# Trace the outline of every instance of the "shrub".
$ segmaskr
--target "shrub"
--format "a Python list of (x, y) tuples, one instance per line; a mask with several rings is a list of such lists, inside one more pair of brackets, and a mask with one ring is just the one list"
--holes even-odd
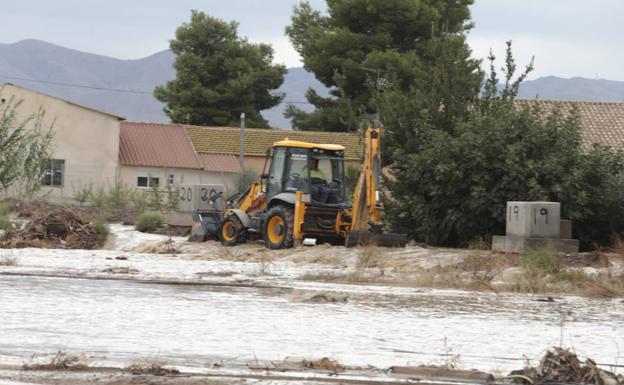
[(108, 223), (108, 218), (105, 214), (101, 214), (96, 216), (94, 225), (95, 231), (97, 235), (97, 246), (101, 248), (106, 242), (110, 233), (110, 229)]
[(135, 225), (135, 229), (142, 232), (146, 232), (153, 231), (163, 226), (163, 219), (160, 213), (156, 212), (142, 212), (137, 218)]
[(108, 204), (108, 199), (107, 194), (104, 188), (99, 188), (91, 193), (89, 197), (89, 201), (92, 206), (96, 208), (106, 208)]
[(520, 263), (521, 266), (527, 274), (538, 275), (540, 276), (557, 274), (561, 271), (562, 265), (561, 261), (558, 255), (550, 250), (546, 249), (540, 249), (538, 250), (532, 250), (521, 256)]
[(87, 202), (90, 198), (93, 192), (93, 188), (92, 184), (87, 184), (89, 185), (84, 185), (74, 190), (74, 192), (73, 199), (81, 204), (81, 205)]
[(108, 207), (118, 209), (122, 209), (128, 207), (131, 201), (131, 197), (135, 194), (134, 190), (128, 187), (124, 182), (117, 180), (114, 184), (109, 186), (106, 196), (107, 203)]
[(131, 203), (132, 207), (133, 207), (141, 212), (145, 211), (149, 206), (149, 202), (145, 192), (143, 191), (136, 191), (131, 197)]

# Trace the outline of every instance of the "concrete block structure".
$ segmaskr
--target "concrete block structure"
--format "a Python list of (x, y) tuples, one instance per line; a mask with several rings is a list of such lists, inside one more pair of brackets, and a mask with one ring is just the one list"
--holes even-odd
[(571, 239), (572, 235), (572, 221), (561, 220), (561, 210), (560, 203), (554, 202), (520, 202), (512, 201), (507, 203), (506, 218), (506, 236), (493, 236), (492, 247), (493, 251), (517, 253), (522, 253), (532, 249), (548, 248), (556, 251), (573, 253), (578, 252), (579, 246), (578, 240)]

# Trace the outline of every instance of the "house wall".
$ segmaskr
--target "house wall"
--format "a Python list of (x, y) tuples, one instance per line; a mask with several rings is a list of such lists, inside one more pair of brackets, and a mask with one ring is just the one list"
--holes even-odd
[(229, 186), (234, 184), (237, 174), (231, 173), (196, 170), (191, 169), (171, 168), (145, 167), (137, 166), (120, 166), (120, 181), (132, 188), (143, 189), (137, 186), (137, 177), (148, 177), (159, 178), (159, 184), (161, 188), (166, 186), (170, 173), (174, 175), (174, 185), (185, 184), (221, 184)]
[[(63, 100), (10, 85), (0, 86), (0, 98), (8, 102), (12, 97), (23, 102), (17, 111), (18, 121), (22, 121), (42, 108), (45, 112), (43, 121), (46, 128), (53, 124), (54, 139), (53, 144), (53, 159), (65, 160), (65, 166), (63, 186), (57, 187), (43, 187), (41, 193), (46, 195), (49, 200), (65, 202), (70, 201), (76, 191), (82, 187), (90, 185), (94, 188), (99, 188), (115, 181), (118, 170), (117, 162), (119, 147), (119, 119), (113, 116), (78, 106)], [(32, 128), (35, 123), (31, 122), (28, 127)]]
[(259, 176), (263, 171), (263, 169), (265, 161), (265, 157), (251, 156), (245, 156), (244, 161), (244, 167), (253, 170)]

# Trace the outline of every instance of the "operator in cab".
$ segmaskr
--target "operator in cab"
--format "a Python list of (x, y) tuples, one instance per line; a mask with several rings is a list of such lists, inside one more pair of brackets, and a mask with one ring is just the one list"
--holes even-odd
[(328, 184), (326, 178), (324, 174), (318, 167), (319, 163), (319, 159), (311, 159), (310, 164), (310, 169), (311, 197), (314, 201), (321, 203), (326, 203), (328, 199), (331, 192), (331, 189)]

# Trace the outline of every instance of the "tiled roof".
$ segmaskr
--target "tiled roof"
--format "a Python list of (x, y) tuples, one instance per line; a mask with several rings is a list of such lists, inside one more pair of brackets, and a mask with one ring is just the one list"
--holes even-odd
[(603, 144), (618, 149), (624, 150), (624, 103), (620, 102), (589, 102), (567, 101), (533, 100), (517, 100), (516, 102), (521, 105), (525, 104), (538, 105), (546, 112), (558, 107), (564, 113), (576, 107), (579, 115), (583, 142), (585, 146), (590, 146), (593, 144)]
[(120, 127), (120, 142), (119, 161), (121, 165), (195, 169), (203, 169), (185, 130), (184, 126), (178, 125), (121, 122)]
[[(346, 146), (345, 159), (352, 160), (360, 160), (363, 150), (363, 145), (359, 134), (347, 133), (300, 131), (289, 131), (273, 129), (252, 129), (245, 129), (245, 155), (252, 156), (265, 156), (267, 150), (274, 143), (286, 138), (293, 140), (322, 144), (337, 144)], [(206, 127), (188, 126), (187, 131), (197, 152), (207, 154), (227, 154), (238, 155), (240, 150), (240, 129), (227, 127)]]
[(227, 154), (198, 154), (199, 159), (205, 171), (216, 171), (229, 172), (236, 173), (240, 171), (240, 165), (238, 157), (233, 155)]

